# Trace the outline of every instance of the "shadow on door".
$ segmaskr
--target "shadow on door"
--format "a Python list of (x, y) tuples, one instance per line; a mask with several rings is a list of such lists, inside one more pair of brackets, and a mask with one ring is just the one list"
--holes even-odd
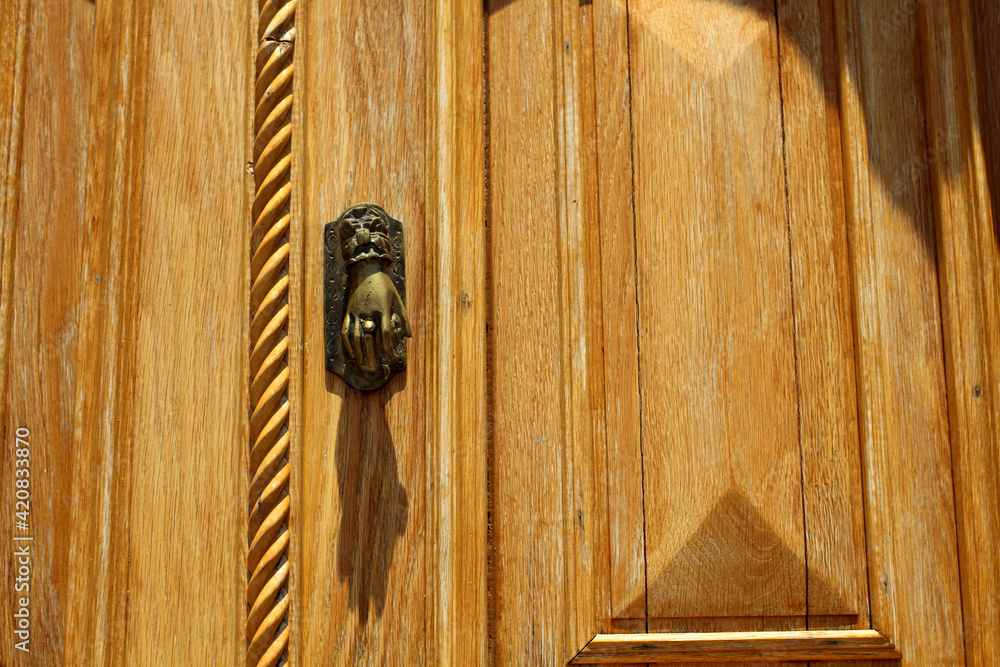
[(378, 618), (384, 611), (390, 568), (395, 548), (405, 530), (408, 519), (409, 501), (399, 478), (395, 449), (385, 412), (391, 391), (363, 393), (346, 388), (336, 441), (335, 454), (339, 496), (342, 510), (341, 523), (338, 532), (336, 562), (339, 579), (348, 583), (348, 602), (350, 609), (358, 611), (360, 628), (365, 628), (372, 605)]

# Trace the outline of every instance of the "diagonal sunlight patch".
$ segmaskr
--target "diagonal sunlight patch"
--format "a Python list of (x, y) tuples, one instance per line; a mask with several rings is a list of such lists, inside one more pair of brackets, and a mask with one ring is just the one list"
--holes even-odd
[(773, 18), (773, 5), (763, 0), (740, 0), (735, 2), (715, 0), (634, 0), (630, 5), (631, 14), (647, 29), (707, 78), (717, 77), (728, 69), (750, 45), (766, 32)]

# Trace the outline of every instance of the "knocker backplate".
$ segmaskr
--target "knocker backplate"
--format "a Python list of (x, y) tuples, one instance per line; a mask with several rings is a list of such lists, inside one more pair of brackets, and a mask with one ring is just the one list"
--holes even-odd
[(324, 230), (324, 310), (326, 365), (327, 370), (340, 376), (350, 385), (361, 390), (373, 390), (384, 386), (391, 377), (406, 368), (407, 341), (404, 337), (396, 345), (397, 360), (389, 361), (383, 355), (379, 355), (377, 371), (371, 373), (367, 372), (345, 353), (341, 330), (344, 320), (347, 303), (352, 288), (351, 279), (341, 252), (340, 229), (348, 215), (367, 208), (376, 212), (386, 221), (390, 243), (390, 255), (387, 272), (405, 307), (406, 300), (405, 285), (405, 243), (402, 223), (388, 215), (382, 207), (374, 204), (359, 204), (348, 209), (335, 220), (326, 224)]

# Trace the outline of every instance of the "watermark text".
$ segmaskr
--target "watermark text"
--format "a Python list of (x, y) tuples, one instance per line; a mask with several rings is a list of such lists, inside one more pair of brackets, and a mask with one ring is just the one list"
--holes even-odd
[(31, 449), (29, 428), (21, 427), (16, 430), (14, 457), (14, 521), (13, 542), (14, 556), (13, 563), (15, 600), (13, 618), (15, 649), (30, 653), (30, 638), (31, 622), (30, 605), (31, 569), (33, 560), (31, 526), (31, 482), (30, 478), (31, 462)]

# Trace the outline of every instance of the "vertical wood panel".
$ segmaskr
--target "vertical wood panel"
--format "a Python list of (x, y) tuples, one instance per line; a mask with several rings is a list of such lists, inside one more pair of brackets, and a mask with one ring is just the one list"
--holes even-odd
[[(1000, 543), (1000, 251), (992, 215), (983, 129), (995, 127), (996, 118), (978, 119), (979, 95), (995, 100), (995, 91), (978, 87), (971, 8), (967, 2), (927, 4), (920, 14), (929, 137), (940, 138), (930, 165), (937, 225), (939, 287), (941, 296), (950, 431), (954, 477), (967, 665), (990, 665), (1000, 653), (1000, 551), (995, 546)], [(980, 19), (995, 21), (995, 10)]]
[[(245, 112), (253, 96), (248, 68), (252, 51), (249, 5), (200, 1), (182, 4), (158, 3), (152, 9), (145, 145), (145, 168), (139, 243), (130, 535), (127, 657), (130, 664), (243, 664), (245, 649), (243, 634), (246, 535), (245, 478), (248, 406), (247, 397), (249, 206), (246, 174), (250, 132)], [(194, 27), (201, 37), (192, 49)]]
[[(426, 211), (425, 38), (424, 2), (345, 2), (313, 3), (298, 21), (307, 42), (299, 50), (306, 60), (303, 138), (304, 153), (303, 380), (300, 484), (294, 501), (298, 507), (302, 650), (302, 664), (374, 664), (423, 663), (427, 657), (424, 638), (427, 573), (425, 382), (424, 248)], [(408, 342), (408, 368), (378, 392), (362, 393), (349, 387), (325, 369), (322, 276), (323, 225), (354, 203), (374, 201), (403, 222), (406, 236), (407, 310), (414, 337)]]
[(482, 5), (461, 0), (436, 0), (428, 3), (427, 48), (427, 207), (428, 391), (428, 549), (427, 584), (430, 605), (426, 630), (429, 664), (487, 664), (487, 608), (486, 335), (484, 157), (483, 20)]
[(602, 521), (594, 516), (594, 428), (589, 378), (599, 371), (600, 357), (589, 352), (595, 330), (587, 306), (599, 286), (587, 281), (588, 204), (583, 192), (589, 177), (588, 155), (592, 155), (593, 124), (579, 106), (589, 100), (591, 80), (582, 75), (586, 20), (577, 2), (550, 3), (530, 0), (487, 4), (487, 60), (489, 169), (492, 308), (492, 382), (494, 464), (491, 470), (494, 661), (551, 665), (571, 658), (593, 634), (598, 597), (595, 561), (608, 556), (594, 551)]
[(955, 526), (932, 206), (928, 170), (940, 138), (928, 134), (923, 121), (923, 96), (916, 18), (881, 3), (861, 1), (835, 3), (848, 223), (854, 297), (858, 395), (864, 471), (872, 622), (903, 654), (903, 665), (964, 665)]
[(777, 48), (773, 4), (761, 1), (738, 4), (700, 1), (635, 0), (629, 4), (641, 382), (647, 552), (647, 604), (650, 617), (796, 615), (805, 614), (805, 568), (788, 232), (785, 218)]
[(134, 367), (137, 236), (139, 231), (144, 151), (144, 118), (149, 2), (140, 0), (96, 5), (93, 68), (87, 143), (87, 175), (80, 284), (81, 288), (79, 372), (75, 401), (74, 478), (69, 488), (75, 512), (72, 531), (64, 535), (71, 553), (66, 615), (66, 643), (63, 664), (124, 664), (128, 574)]
[(563, 497), (563, 526), (566, 547), (565, 560), (566, 583), (565, 654), (572, 656), (592, 638), (597, 616), (595, 605), (597, 596), (596, 561), (607, 561), (606, 552), (596, 550), (595, 531), (607, 532), (595, 511), (595, 421), (591, 411), (592, 378), (601, 372), (600, 358), (591, 351), (601, 342), (590, 337), (600, 333), (593, 320), (601, 321), (592, 308), (600, 287), (599, 281), (588, 282), (588, 278), (597, 278), (588, 270), (589, 246), (597, 230), (588, 191), (589, 175), (593, 168), (594, 123), (592, 119), (593, 104), (585, 112), (582, 107), (589, 102), (594, 82), (584, 71), (585, 42), (582, 33), (587, 21), (578, 0), (564, 0), (556, 7), (555, 18), (556, 140), (557, 165), (556, 202), (559, 214), (560, 319), (562, 368), (560, 382), (563, 393), (563, 422), (565, 426)]
[[(80, 254), (82, 243), (87, 155), (87, 101), (90, 95), (94, 8), (91, 4), (39, 1), (30, 3), (25, 25), (28, 35), (24, 91), (23, 146), (16, 205), (4, 213), (9, 225), (14, 225), (12, 247), (17, 249), (10, 276), (9, 325), (2, 476), (0, 508), (4, 535), (3, 570), (11, 574), (0, 585), (0, 611), (5, 619), (0, 662), (7, 664), (57, 664), (63, 661), (67, 628), (65, 614), (70, 572), (70, 543), (64, 538), (77, 510), (68, 491), (73, 486), (75, 386), (81, 371), (76, 358), (80, 321)], [(15, 565), (11, 535), (33, 534), (30, 584), (31, 654), (14, 651), (13, 614), (19, 593), (14, 590)], [(14, 433), (19, 426), (31, 429), (29, 531), (14, 530)]]
[[(21, 158), (21, 145), (23, 126), (24, 91), (28, 37), (28, 0), (5, 3), (0, 10), (0, 38), (12, 47), (3, 50), (0, 60), (0, 424), (4, 423), (7, 370), (8, 366), (10, 306), (13, 287), (13, 270), (15, 253), (16, 213), (18, 197), (18, 181)], [(6, 434), (0, 434), (6, 447)]]
[[(806, 540), (808, 614), (812, 616), (854, 615), (845, 627), (869, 627), (863, 504), (856, 398), (850, 273), (847, 246), (836, 73), (836, 55), (831, 6), (826, 0), (786, 1), (780, 2), (778, 18), (789, 224), (791, 242), (799, 387), (800, 432), (803, 460), (803, 482)], [(810, 621), (810, 629), (839, 629), (845, 619), (832, 625)]]
[(607, 505), (610, 551), (611, 589), (610, 618), (643, 619), (627, 628), (633, 631), (644, 631), (646, 627), (644, 514), (642, 491), (642, 453), (640, 439), (639, 364), (636, 317), (635, 233), (632, 196), (632, 139), (627, 15), (625, 0), (598, 0), (593, 6), (595, 104), (597, 147), (597, 166), (604, 339), (604, 394), (606, 398), (607, 448)]
[(563, 490), (565, 432), (562, 375), (561, 333), (559, 212), (555, 207), (557, 197), (555, 27), (551, 3), (532, 0), (487, 4), (487, 72), (489, 112), (489, 172), (492, 293), (492, 384), (494, 465), (491, 486), (495, 632), (493, 660), (498, 664), (553, 664), (566, 655), (564, 620), (567, 616)]
[(563, 10), (578, 11), (579, 52), (576, 58), (579, 84), (580, 169), (580, 210), (579, 223), (583, 228), (583, 283), (585, 287), (586, 357), (589, 420), (591, 453), (587, 454), (590, 460), (591, 488), (589, 497), (590, 541), (583, 546), (591, 551), (587, 559), (581, 559), (584, 568), (590, 568), (587, 582), (591, 588), (587, 608), (580, 610), (591, 615), (582, 626), (585, 642), (596, 628), (611, 628), (613, 571), (611, 561), (611, 529), (609, 512), (608, 455), (606, 416), (604, 317), (599, 182), (597, 108), (597, 89), (595, 59), (595, 34), (593, 5), (567, 4)]

